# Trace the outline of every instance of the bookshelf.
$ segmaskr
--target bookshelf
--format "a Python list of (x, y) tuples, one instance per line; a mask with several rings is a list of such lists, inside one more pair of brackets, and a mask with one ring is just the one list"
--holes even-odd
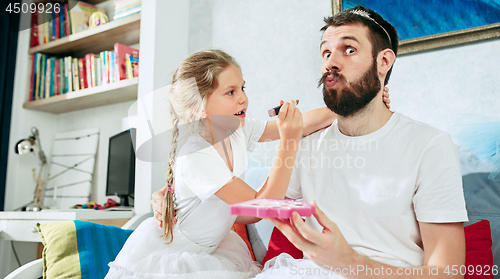
[[(92, 29), (85, 30), (45, 44), (30, 48), (29, 55), (38, 52), (53, 55), (58, 55), (62, 56), (71, 55), (78, 57), (82, 57), (88, 53), (97, 53), (104, 50), (112, 50), (115, 43), (120, 43), (126, 45), (137, 44), (140, 40), (140, 32), (141, 12), (118, 20), (112, 21)], [(34, 101), (27, 101), (23, 104), (23, 108), (26, 109), (47, 112), (56, 114), (89, 108), (123, 102), (137, 99), (138, 89), (138, 78), (133, 78), (99, 86), (66, 93), (59, 95)], [(95, 0), (87, 2), (94, 4), (104, 2), (104, 1)]]
[(22, 108), (58, 114), (76, 110), (77, 110), (117, 103), (137, 99), (138, 85), (138, 78), (134, 78), (132, 79), (122, 80), (117, 82), (66, 93), (64, 94), (30, 102), (25, 102)]
[(51, 42), (31, 48), (30, 47), (29, 54), (40, 52), (47, 54), (60, 54), (62, 55), (70, 53), (78, 56), (82, 56), (87, 53), (93, 53), (108, 49), (113, 49), (114, 43), (121, 43), (127, 45), (139, 43), (140, 37), (140, 25), (141, 13), (107, 23), (92, 29), (85, 30)]

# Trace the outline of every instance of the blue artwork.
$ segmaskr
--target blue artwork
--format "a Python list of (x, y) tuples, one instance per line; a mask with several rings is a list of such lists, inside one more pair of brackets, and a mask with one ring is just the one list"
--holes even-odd
[(492, 24), (500, 22), (500, 0), (408, 0), (404, 1), (396, 0), (342, 0), (342, 9), (351, 8), (359, 4), (367, 7), (377, 12), (397, 28), (401, 40), (411, 39), (426, 36), (476, 27)]

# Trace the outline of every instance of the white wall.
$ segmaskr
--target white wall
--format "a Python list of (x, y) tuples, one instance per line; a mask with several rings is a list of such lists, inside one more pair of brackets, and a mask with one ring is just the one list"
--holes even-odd
[(471, 114), (492, 117), (500, 117), (500, 38), (495, 39), (402, 56), (397, 59), (389, 85), (392, 103), (394, 109), (422, 122), (430, 123), (440, 129), (448, 132), (457, 119), (459, 113)]

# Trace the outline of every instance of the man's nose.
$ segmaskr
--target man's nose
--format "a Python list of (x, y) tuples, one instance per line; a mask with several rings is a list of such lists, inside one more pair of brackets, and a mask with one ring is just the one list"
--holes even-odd
[(341, 61), (339, 55), (334, 52), (332, 53), (331, 53), (326, 62), (326, 64), (325, 66), (327, 71), (340, 71), (341, 69)]

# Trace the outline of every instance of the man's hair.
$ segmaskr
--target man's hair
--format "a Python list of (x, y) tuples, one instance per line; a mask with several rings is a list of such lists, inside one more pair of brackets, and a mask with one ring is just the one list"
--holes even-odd
[[(398, 35), (395, 27), (385, 20), (376, 12), (361, 5), (358, 5), (353, 8), (345, 10), (330, 17), (324, 19), (325, 25), (319, 30), (324, 31), (330, 26), (335, 27), (352, 23), (360, 23), (368, 27), (369, 31), (369, 39), (372, 44), (372, 53), (375, 60), (379, 52), (388, 48), (392, 50), (397, 56), (398, 44)], [(387, 74), (384, 85), (388, 83), (392, 70), (392, 66)]]

